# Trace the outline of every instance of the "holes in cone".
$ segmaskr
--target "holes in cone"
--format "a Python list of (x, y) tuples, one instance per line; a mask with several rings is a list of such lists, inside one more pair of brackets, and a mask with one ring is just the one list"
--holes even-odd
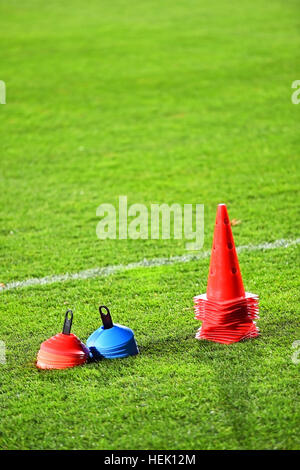
[(224, 218), (224, 224), (228, 224), (229, 222), (228, 218), (226, 218), (228, 217)]
[(228, 249), (232, 249), (233, 247), (232, 243), (230, 242), (228, 242), (227, 247), (228, 245)]
[(216, 250), (216, 246), (214, 244), (213, 246), (213, 250)]
[(232, 273), (234, 274), (238, 271), (237, 270), (234, 266), (232, 269)]

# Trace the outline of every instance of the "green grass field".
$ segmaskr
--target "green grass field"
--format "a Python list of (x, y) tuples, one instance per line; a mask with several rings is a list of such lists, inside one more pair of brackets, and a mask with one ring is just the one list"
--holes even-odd
[[(185, 240), (98, 240), (96, 208), (103, 202), (117, 204), (119, 194), (128, 196), (128, 204), (137, 203), (201, 203), (205, 205), (205, 251), (211, 247), (216, 204), (226, 201), (230, 217), (242, 220), (233, 229), (236, 245), (255, 245), (280, 239), (296, 240), (300, 235), (299, 198), (299, 106), (291, 104), (292, 82), (300, 77), (299, 3), (295, 0), (237, 0), (231, 1), (167, 0), (63, 1), (0, 1), (0, 29), (1, 47), (0, 78), (7, 86), (7, 105), (0, 105), (1, 152), (0, 179), (1, 201), (0, 222), (0, 284), (23, 280), (148, 259), (186, 254)], [(167, 266), (136, 269), (106, 277), (0, 291), (0, 340), (5, 342), (7, 362), (0, 365), (0, 449), (299, 449), (299, 366), (291, 361), (293, 341), (300, 340), (299, 317), (299, 244), (271, 250), (244, 251), (239, 258), (246, 290), (260, 295), (260, 338), (228, 346), (193, 339), (200, 324), (193, 316), (193, 296), (206, 291), (209, 258)], [(97, 308), (100, 302), (109, 305), (115, 321), (133, 328), (142, 354), (133, 358), (98, 363), (61, 371), (38, 371), (34, 365), (40, 343), (61, 330), (65, 309), (74, 309), (73, 331), (84, 341), (99, 324)]]

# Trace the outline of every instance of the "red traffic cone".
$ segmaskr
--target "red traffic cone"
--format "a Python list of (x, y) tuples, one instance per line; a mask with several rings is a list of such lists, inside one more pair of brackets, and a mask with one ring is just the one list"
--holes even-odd
[(195, 317), (203, 322), (196, 335), (197, 339), (205, 339), (217, 342), (227, 344), (240, 341), (247, 338), (258, 336), (259, 331), (253, 319), (258, 318), (258, 296), (250, 293), (246, 293), (244, 288), (231, 228), (226, 206), (225, 204), (218, 204), (211, 257), (208, 279), (207, 293), (194, 298), (195, 306)]
[[(36, 366), (41, 369), (63, 369), (74, 366), (84, 364), (87, 360), (89, 352), (85, 345), (73, 334), (70, 333), (73, 319), (73, 312), (69, 309), (66, 313), (63, 332), (56, 335), (41, 344), (37, 359)], [(70, 319), (68, 316), (70, 313)]]

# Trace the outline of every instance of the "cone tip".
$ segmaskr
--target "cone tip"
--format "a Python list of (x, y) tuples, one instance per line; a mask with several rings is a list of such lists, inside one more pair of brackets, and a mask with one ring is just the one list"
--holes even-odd
[(217, 207), (216, 220), (220, 220), (224, 217), (226, 218), (226, 222), (224, 223), (228, 223), (229, 219), (228, 214), (227, 207), (225, 203), (219, 203)]

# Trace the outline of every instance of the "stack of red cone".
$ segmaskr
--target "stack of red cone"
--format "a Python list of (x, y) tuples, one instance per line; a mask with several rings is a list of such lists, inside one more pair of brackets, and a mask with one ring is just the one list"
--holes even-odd
[[(80, 341), (78, 337), (70, 332), (72, 324), (73, 315), (72, 311), (67, 311), (64, 325), (63, 332), (58, 334), (43, 342), (40, 347), (37, 358), (37, 367), (41, 369), (63, 369), (83, 364), (88, 360), (89, 352), (85, 345)], [(69, 313), (71, 314), (71, 319), (67, 318)]]
[(258, 318), (258, 295), (245, 292), (244, 288), (226, 205), (220, 203), (217, 212), (212, 251), (208, 278), (207, 293), (194, 297), (195, 307), (195, 315), (197, 319), (202, 321), (202, 325), (199, 329), (196, 335), (196, 339), (204, 339), (225, 344), (229, 344), (249, 338), (257, 337), (259, 333), (258, 327), (256, 325), (254, 319)]

